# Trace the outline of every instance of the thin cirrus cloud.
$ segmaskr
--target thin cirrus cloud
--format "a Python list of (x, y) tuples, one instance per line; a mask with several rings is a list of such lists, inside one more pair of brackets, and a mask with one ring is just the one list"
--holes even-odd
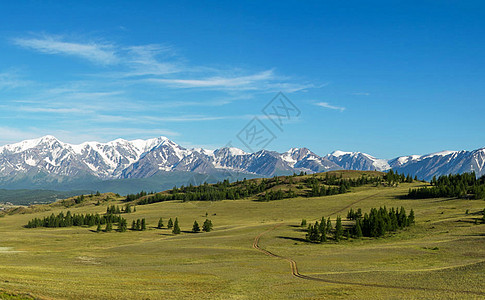
[(94, 63), (105, 65), (109, 65), (117, 63), (119, 59), (116, 54), (114, 45), (91, 42), (92, 43), (80, 43), (68, 42), (59, 37), (45, 35), (41, 38), (17, 38), (13, 39), (14, 44), (26, 48), (49, 54), (59, 54), (79, 57), (90, 61)]
[(20, 87), (29, 84), (29, 81), (19, 79), (19, 76), (14, 72), (4, 72), (0, 73), (0, 90), (1, 90)]
[(329, 109), (336, 110), (343, 112), (346, 108), (344, 107), (336, 106), (332, 105), (327, 102), (317, 102), (319, 103), (315, 103), (315, 105), (325, 108)]
[[(42, 53), (78, 57), (99, 65), (117, 67), (112, 70), (106, 70), (95, 75), (99, 77), (118, 78), (123, 83), (154, 83), (164, 87), (179, 89), (197, 89), (229, 91), (266, 91), (281, 90), (287, 92), (294, 92), (314, 87), (313, 85), (290, 82), (290, 78), (277, 77), (273, 69), (255, 72), (215, 69), (197, 65), (188, 65), (179, 58), (171, 46), (153, 44), (132, 46), (124, 46), (113, 43), (104, 43), (89, 41), (84, 43), (68, 41), (65, 37), (45, 34), (40, 37), (28, 38), (16, 38), (12, 40), (15, 45)], [(140, 81), (129, 81), (139, 76)]]
[(200, 88), (223, 89), (257, 89), (257, 83), (273, 80), (275, 78), (273, 70), (268, 70), (258, 73), (244, 76), (224, 77), (217, 76), (200, 79), (147, 79), (150, 82), (165, 84), (171, 87), (180, 88)]

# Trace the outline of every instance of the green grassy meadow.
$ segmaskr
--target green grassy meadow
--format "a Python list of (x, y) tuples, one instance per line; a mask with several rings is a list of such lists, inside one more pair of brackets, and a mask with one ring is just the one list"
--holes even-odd
[[(183, 299), (191, 298), (209, 299), (397, 299), (485, 299), (485, 223), (474, 224), (474, 220), (482, 217), (481, 212), (485, 207), (484, 200), (442, 199), (411, 200), (398, 198), (412, 188), (425, 183), (401, 183), (398, 187), (373, 186), (369, 185), (352, 188), (352, 192), (339, 195), (310, 198), (302, 197), (260, 203), (251, 199), (210, 202), (191, 202), (171, 201), (139, 206), (136, 212), (124, 215), (130, 227), (132, 219), (147, 218), (148, 231), (96, 233), (94, 227), (42, 228), (29, 229), (22, 227), (31, 219), (69, 210), (73, 213), (105, 213), (107, 205), (123, 205), (122, 198), (114, 198), (96, 207), (94, 203), (66, 208), (60, 205), (43, 206), (39, 209), (27, 209), (0, 218), (0, 299), (22, 299), (26, 297), (45, 299)], [(332, 218), (334, 226), (336, 216), (341, 214), (345, 226), (347, 212), (350, 207), (368, 212), (371, 208), (385, 205), (389, 208), (404, 206), (408, 212), (412, 207), (416, 215), (416, 225), (378, 239), (364, 238), (317, 244), (304, 242), (305, 230), (299, 226), (302, 217), (313, 223), (323, 216)], [(267, 256), (252, 247), (254, 237), (278, 224), (282, 225), (265, 233), (260, 239), (260, 247), (279, 255), (291, 258), (297, 262), (301, 274), (330, 280), (334, 283), (308, 280), (292, 276), (289, 263), (281, 259)], [(178, 217), (183, 234), (173, 235), (169, 229), (155, 229), (161, 216), (166, 227), (168, 219)], [(190, 233), (194, 219), (203, 224), (206, 212), (214, 225), (213, 231), (208, 233)]]

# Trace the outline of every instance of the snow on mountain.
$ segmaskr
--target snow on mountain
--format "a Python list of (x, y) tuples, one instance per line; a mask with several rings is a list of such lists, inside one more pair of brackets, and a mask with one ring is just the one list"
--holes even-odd
[(479, 176), (485, 175), (485, 148), (481, 148), (473, 151), (444, 151), (420, 156), (418, 155), (399, 157), (389, 161), (390, 166), (395, 170), (402, 173), (408, 173), (414, 176), (428, 180), (435, 176), (468, 172), (474, 171)]
[(309, 173), (343, 169), (358, 170), (372, 170), (385, 171), (391, 168), (399, 172), (418, 176), (419, 178), (428, 179), (436, 175), (474, 171), (479, 175), (485, 175), (485, 148), (472, 151), (445, 151), (424, 155), (414, 155), (398, 157), (390, 160), (379, 159), (365, 153), (337, 151), (322, 157), (305, 148), (293, 148), (283, 153), (273, 151), (263, 150), (253, 153), (247, 153), (237, 148), (224, 148), (209, 150), (200, 148), (192, 149), (184, 148), (165, 137), (161, 137), (145, 140), (131, 140), (118, 139), (106, 143), (90, 142), (74, 145), (62, 142), (51, 135), (0, 147), (0, 178), (10, 178), (23, 174), (36, 174), (41, 173), (73, 177), (90, 175), (101, 179), (132, 178), (147, 178), (162, 172), (171, 172), (178, 171), (210, 174), (221, 171), (232, 171), (262, 176), (270, 176), (303, 172)]
[(382, 159), (378, 159), (368, 154), (359, 152), (346, 152), (338, 150), (326, 156), (327, 159), (333, 162), (338, 165), (344, 169), (355, 170), (370, 170), (385, 171), (391, 168), (389, 164), (387, 160)]

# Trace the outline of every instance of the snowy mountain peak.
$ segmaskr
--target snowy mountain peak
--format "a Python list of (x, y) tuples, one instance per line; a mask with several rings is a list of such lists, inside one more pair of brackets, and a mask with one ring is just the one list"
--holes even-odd
[(330, 153), (330, 155), (335, 157), (339, 157), (347, 155), (353, 155), (357, 153), (355, 152), (347, 152), (339, 150), (337, 150)]
[(34, 139), (25, 140), (21, 142), (8, 145), (7, 145), (0, 147), (0, 152), (8, 151), (17, 153), (27, 151), (25, 150), (31, 149), (43, 144), (51, 145), (57, 142), (58, 143), (59, 142), (55, 137), (50, 135), (47, 135), (42, 137)]
[(344, 169), (355, 170), (372, 170), (385, 171), (392, 168), (401, 173), (415, 175), (426, 180), (435, 175), (474, 171), (480, 176), (485, 174), (485, 147), (472, 151), (445, 151), (424, 155), (415, 155), (399, 157), (391, 160), (379, 159), (363, 152), (347, 152), (338, 150), (322, 157), (305, 148), (292, 148), (282, 154), (275, 151), (262, 150), (254, 153), (247, 153), (237, 148), (223, 148), (212, 150), (199, 148), (187, 150), (164, 136), (145, 140), (140, 139), (132, 140), (118, 139), (108, 142), (87, 142), (76, 145), (63, 143), (51, 135), (0, 147), (0, 182), (25, 175), (42, 173), (72, 177), (88, 175), (103, 179), (130, 178), (144, 178), (165, 172), (179, 171), (209, 174), (223, 170), (239, 172), (262, 176), (273, 176), (277, 174), (287, 174), (298, 173), (302, 171), (310, 173)]

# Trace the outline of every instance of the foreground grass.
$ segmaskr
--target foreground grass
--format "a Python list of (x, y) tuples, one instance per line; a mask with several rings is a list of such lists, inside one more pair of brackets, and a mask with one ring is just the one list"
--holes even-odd
[[(315, 198), (298, 198), (268, 202), (246, 200), (211, 202), (166, 202), (137, 207), (137, 212), (125, 215), (130, 225), (132, 219), (147, 218), (148, 230), (143, 232), (109, 233), (95, 233), (93, 228), (26, 229), (21, 227), (34, 217), (41, 217), (68, 209), (59, 207), (27, 214), (17, 214), (0, 218), (0, 288), (16, 294), (27, 293), (39, 298), (96, 298), (111, 299), (134, 298), (138, 299), (187, 298), (245, 299), (318, 298), (420, 298), (425, 299), (460, 298), (467, 299), (480, 297), (465, 291), (479, 292), (485, 290), (485, 225), (474, 225), (474, 219), (480, 217), (477, 212), (485, 207), (485, 201), (445, 199), (405, 200), (396, 197), (407, 192), (408, 188), (421, 183), (403, 184), (399, 187), (361, 187), (348, 194)], [(340, 243), (310, 244), (303, 241), (304, 233), (298, 225), (303, 217), (310, 221), (330, 216), (334, 219), (338, 213), (345, 218), (348, 206), (354, 202), (353, 208), (361, 208), (365, 211), (378, 206), (414, 208), (417, 225), (382, 239), (345, 240)], [(288, 262), (265, 256), (251, 248), (255, 236), (279, 223), (284, 224), (263, 236), (260, 243), (262, 247), (280, 255), (291, 257), (296, 261), (302, 274), (335, 280), (343, 284), (315, 282), (292, 277)], [(174, 237), (168, 229), (155, 229), (159, 218), (179, 217), (182, 232), (190, 230), (194, 220), (202, 223), (207, 212), (214, 225), (214, 232), (194, 234), (186, 232)], [(118, 200), (110, 200), (99, 206), (92, 205), (70, 208), (72, 213), (106, 212), (106, 205), (119, 204)], [(359, 282), (370, 285), (351, 285)], [(416, 287), (430, 290), (411, 289)]]

